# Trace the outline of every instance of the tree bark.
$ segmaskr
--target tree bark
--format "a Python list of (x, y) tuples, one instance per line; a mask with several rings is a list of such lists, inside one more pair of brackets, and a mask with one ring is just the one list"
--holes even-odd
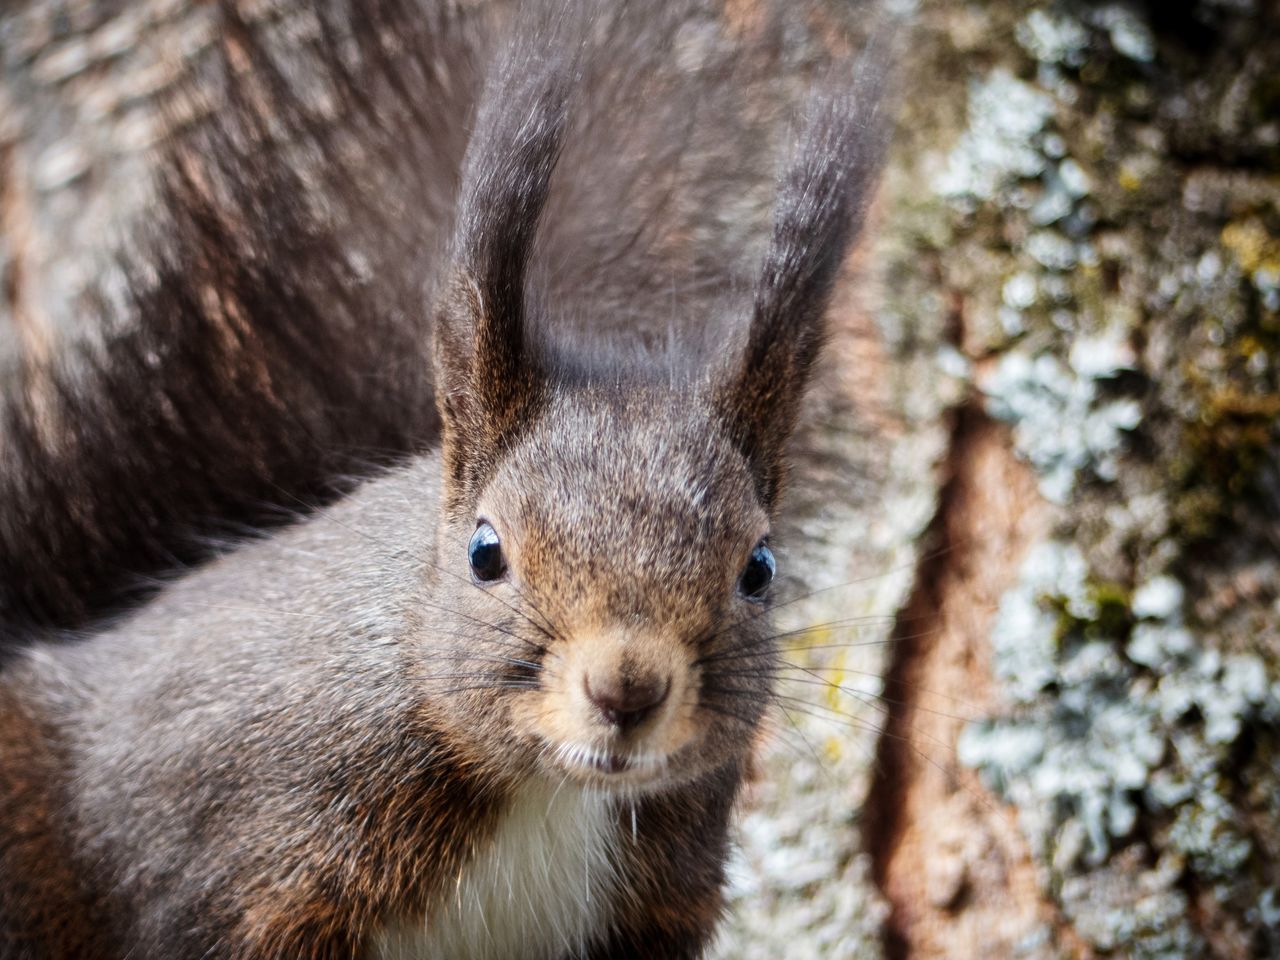
[[(884, 949), (889, 957), (1007, 956), (1266, 957), (1280, 952), (1277, 722), (1280, 718), (1280, 430), (1280, 294), (1280, 142), (1276, 5), (987, 4), (980, 7), (925, 3), (904, 86), (901, 147), (890, 176), (881, 258), (887, 318), (904, 330), (949, 329), (942, 363), (968, 384), (950, 432), (946, 482), (933, 525), (942, 554), (922, 561), (912, 597), (899, 615), (898, 638), (931, 632), (896, 647), (888, 685), (906, 690), (892, 710), (866, 822), (877, 882), (891, 904)], [(957, 769), (922, 761), (910, 728), (946, 745)], [(964, 698), (964, 720), (949, 718), (928, 689)]]

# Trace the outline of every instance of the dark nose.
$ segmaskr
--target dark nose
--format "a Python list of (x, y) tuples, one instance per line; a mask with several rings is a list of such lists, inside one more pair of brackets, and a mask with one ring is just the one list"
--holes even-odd
[(640, 680), (628, 679), (593, 680), (586, 676), (584, 683), (586, 695), (604, 719), (624, 732), (634, 729), (655, 711), (667, 697), (670, 687), (669, 679), (648, 678)]

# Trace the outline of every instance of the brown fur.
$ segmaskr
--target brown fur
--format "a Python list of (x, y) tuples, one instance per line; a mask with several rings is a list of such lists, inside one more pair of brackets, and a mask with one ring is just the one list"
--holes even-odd
[(59, 812), (65, 809), (66, 757), (58, 749), (45, 724), (35, 719), (17, 698), (0, 689), (0, 741), (5, 744), (6, 772), (0, 779), (0, 820), (5, 826), (5, 844), (0, 863), (4, 868), (5, 883), (0, 884), (0, 918), (6, 922), (4, 945), (6, 957), (23, 958), (95, 956), (106, 953), (105, 917), (83, 886), (74, 866), (67, 840), (67, 824)]
[[(620, 84), (590, 40), (601, 34), (586, 5), (524, 13), (488, 79), (462, 172), (449, 257), (434, 310), (436, 398), (444, 439), (303, 523), (226, 553), (164, 589), (130, 617), (75, 644), (31, 644), (0, 677), (0, 876), (21, 878), (0, 901), (0, 957), (334, 958), (358, 955), (385, 926), (446, 923), (450, 894), (487, 855), (521, 792), (533, 784), (608, 794), (612, 822), (604, 858), (618, 881), (560, 957), (699, 957), (720, 917), (729, 819), (766, 697), (774, 654), (765, 608), (736, 589), (741, 572), (777, 513), (787, 439), (817, 346), (834, 270), (850, 242), (874, 175), (882, 128), (874, 122), (875, 84), (823, 84), (781, 190), (742, 355), (721, 366), (646, 364), (578, 352), (545, 331), (572, 328), (571, 311), (607, 302), (588, 289), (577, 305), (547, 295), (557, 284), (533, 268), (550, 236), (589, 237), (589, 215), (570, 230), (552, 219), (576, 193), (561, 175), (585, 83)], [(640, 723), (624, 728), (596, 708), (588, 688), (666, 682), (667, 697)], [(467, 542), (482, 521), (499, 534), (506, 574), (490, 583), (471, 579)], [(708, 327), (732, 326), (728, 300), (706, 299)]]

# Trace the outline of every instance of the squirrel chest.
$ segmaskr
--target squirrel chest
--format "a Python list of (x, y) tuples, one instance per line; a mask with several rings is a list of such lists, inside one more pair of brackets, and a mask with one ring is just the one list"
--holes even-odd
[(536, 960), (575, 954), (609, 927), (616, 890), (616, 848), (622, 840), (617, 829), (616, 801), (604, 794), (574, 784), (545, 780), (527, 784), (502, 814), (492, 835), (477, 848), (432, 916), (409, 918), (375, 932), (365, 953), (369, 960), (498, 960), (517, 957)]

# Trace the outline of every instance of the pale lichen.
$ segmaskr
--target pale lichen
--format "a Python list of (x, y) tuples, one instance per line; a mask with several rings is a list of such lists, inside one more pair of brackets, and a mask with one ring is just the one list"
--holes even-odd
[(949, 156), (947, 167), (935, 188), (941, 195), (956, 199), (978, 200), (991, 199), (1010, 179), (1033, 177), (1041, 173), (1046, 165), (1044, 154), (1032, 141), (1054, 114), (1053, 98), (1002, 69), (996, 69), (987, 76), (973, 83), (970, 90), (970, 108), (971, 124)]
[(1126, 368), (1129, 353), (1122, 343), (1101, 339), (1094, 341), (1079, 340), (1068, 366), (1047, 352), (1033, 358), (1016, 349), (1001, 356), (993, 374), (982, 383), (991, 415), (1014, 424), (1014, 442), (1019, 453), (1037, 468), (1041, 490), (1054, 503), (1067, 502), (1081, 470), (1103, 480), (1114, 480), (1118, 471), (1118, 457), (1124, 446), (1124, 434), (1140, 424), (1142, 409), (1134, 399), (1105, 399), (1099, 382)]
[[(1044, 496), (1062, 507), (1055, 536), (1028, 555), (1018, 583), (1002, 598), (989, 638), (1003, 710), (965, 729), (958, 755), (1015, 807), (1046, 890), (1076, 934), (1094, 949), (1125, 957), (1271, 956), (1280, 951), (1280, 829), (1273, 804), (1280, 793), (1280, 564), (1273, 549), (1280, 526), (1280, 191), (1273, 176), (1243, 169), (1274, 160), (1274, 142), (1248, 123), (1227, 127), (1226, 101), (1275, 104), (1274, 82), (1216, 52), (1210, 70), (1170, 45), (1150, 7), (1069, 3), (1036, 6), (1011, 25), (1021, 54), (997, 52), (975, 94), (1020, 83), (1019, 102), (1035, 104), (1022, 126), (973, 119), (989, 102), (974, 94), (959, 157), (967, 158), (983, 135), (1020, 162), (986, 165), (990, 178), (958, 196), (946, 177), (938, 190), (953, 212), (945, 257), (968, 303), (969, 338), (985, 355), (975, 375), (990, 414), (1010, 424), (1014, 448), (1035, 470)], [(1223, 42), (1242, 44), (1253, 7), (1200, 3), (1184, 15)], [(1247, 162), (1205, 160), (1227, 142)], [(1237, 33), (1212, 34), (1234, 16)], [(993, 136), (992, 129), (1023, 138), (1016, 144)]]
[[(1196, 647), (1182, 624), (1181, 586), (1169, 576), (1154, 580), (1133, 593), (1128, 626), (1112, 634), (1096, 629), (1101, 611), (1082, 554), (1072, 545), (1052, 542), (1032, 551), (1016, 588), (1004, 596), (991, 636), (995, 671), (1010, 709), (1006, 715), (967, 727), (958, 745), (961, 762), (979, 769), (993, 789), (1015, 805), (1034, 851), (1047, 864), (1078, 931), (1103, 950), (1123, 945), (1136, 957), (1184, 957), (1197, 941), (1182, 920), (1184, 894), (1163, 876), (1177, 864), (1189, 864), (1202, 879), (1231, 884), (1256, 852), (1231, 799), (1236, 760), (1233, 750), (1250, 727), (1280, 722), (1280, 683), (1270, 682), (1260, 657), (1226, 656)], [(1140, 817), (1158, 825), (1162, 863), (1137, 875), (1145, 897), (1117, 913), (1101, 909), (1085, 888), (1106, 881), (1103, 866), (1117, 850), (1143, 844), (1133, 833)], [(1102, 922), (1107, 917), (1125, 921), (1118, 925)]]

